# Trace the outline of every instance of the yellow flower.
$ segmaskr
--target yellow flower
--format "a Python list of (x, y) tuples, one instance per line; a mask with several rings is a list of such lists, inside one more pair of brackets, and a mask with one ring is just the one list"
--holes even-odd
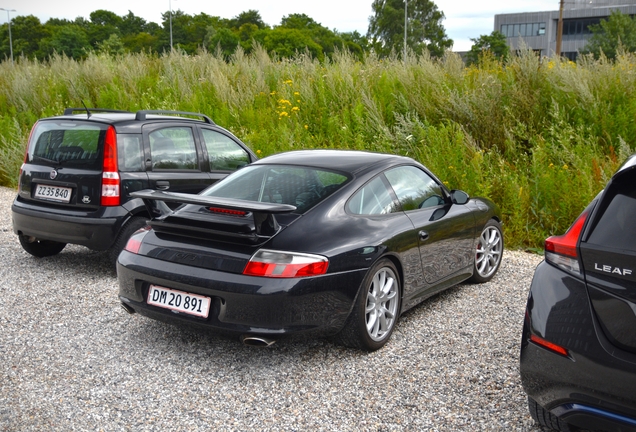
[(261, 154), (261, 150), (259, 149), (260, 150), (256, 150), (256, 152), (259, 156)]
[(452, 166), (447, 167), (452, 170), (453, 168), (454, 170), (454, 166), (450, 165)]
[(300, 110), (300, 108), (296, 106), (292, 107), (291, 111), (294, 112), (296, 112)]
[(554, 166), (553, 162), (552, 164), (551, 162), (549, 165), (549, 168), (553, 168)]
[(285, 99), (281, 99), (277, 102), (281, 105), (286, 105), (284, 104), (291, 105), (292, 105), (290, 101)]
[(296, 91), (295, 93), (294, 91), (294, 95), (296, 96), (299, 96), (300, 94), (300, 93)]
[(567, 164), (566, 163), (563, 167), (564, 170), (568, 170), (568, 168), (569, 168)]
[(283, 117), (287, 117), (290, 115), (285, 111), (283, 111), (279, 113), (281, 119)]
[(276, 91), (273, 91), (269, 94), (273, 96), (274, 95), (276, 95)]
[(305, 129), (308, 129), (308, 125), (306, 123), (304, 126)]

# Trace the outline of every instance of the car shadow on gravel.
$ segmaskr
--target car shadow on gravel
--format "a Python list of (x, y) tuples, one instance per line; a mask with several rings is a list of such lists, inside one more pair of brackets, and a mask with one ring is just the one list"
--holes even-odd
[(79, 246), (68, 245), (61, 253), (50, 257), (40, 258), (33, 257), (25, 253), (30, 258), (37, 262), (37, 267), (41, 270), (48, 270), (54, 272), (63, 270), (65, 276), (69, 276), (73, 275), (82, 276), (116, 278), (117, 276), (115, 267), (109, 260), (107, 252), (95, 251)]

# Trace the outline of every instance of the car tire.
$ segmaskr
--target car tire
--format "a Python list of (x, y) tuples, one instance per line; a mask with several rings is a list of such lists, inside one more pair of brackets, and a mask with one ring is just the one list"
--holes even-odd
[(374, 264), (368, 271), (360, 288), (352, 311), (344, 327), (336, 337), (336, 342), (349, 347), (372, 351), (382, 348), (389, 340), (399, 317), (401, 304), (401, 293), (399, 276), (396, 267), (389, 259), (383, 258)]
[(528, 406), (530, 414), (533, 419), (538, 425), (554, 430), (564, 432), (577, 432), (579, 429), (568, 424), (542, 407), (535, 401), (532, 398), (528, 397)]
[(39, 258), (51, 256), (58, 254), (66, 247), (66, 243), (46, 240), (41, 240), (34, 237), (23, 235), (19, 235), (19, 240), (21, 245), (25, 251), (34, 256)]
[(494, 277), (498, 270), (502, 260), (504, 248), (504, 241), (500, 223), (492, 218), (484, 227), (479, 237), (475, 255), (473, 275), (468, 282), (483, 283), (490, 281)]
[(145, 217), (135, 216), (130, 218), (122, 228), (115, 242), (108, 251), (109, 260), (114, 265), (116, 264), (118, 256), (123, 249), (133, 233), (147, 225), (147, 218)]

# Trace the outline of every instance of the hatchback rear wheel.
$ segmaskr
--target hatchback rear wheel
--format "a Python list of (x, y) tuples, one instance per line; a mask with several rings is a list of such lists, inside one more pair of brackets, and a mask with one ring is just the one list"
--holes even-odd
[(41, 240), (34, 237), (20, 234), (18, 237), (21, 245), (25, 251), (34, 256), (41, 258), (55, 255), (61, 252), (65, 247), (67, 243), (45, 240)]

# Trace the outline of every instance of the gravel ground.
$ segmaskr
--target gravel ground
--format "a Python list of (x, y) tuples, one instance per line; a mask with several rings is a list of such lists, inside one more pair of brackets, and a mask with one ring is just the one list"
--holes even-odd
[(506, 430), (540, 431), (529, 417), (518, 374), (519, 343), (526, 297), (538, 256), (520, 252), (506, 252), (500, 273), (487, 285), (459, 285), (429, 300), (402, 316), (390, 343), (374, 354), (338, 347), (325, 340), (283, 340), (269, 348), (246, 347), (234, 339), (186, 330), (125, 313), (118, 305), (116, 278), (106, 263), (106, 255), (69, 245), (59, 256), (36, 260), (22, 250), (11, 228), (10, 204), (15, 191), (0, 187), (0, 358), (0, 431), (149, 430), (174, 431), (221, 430), (308, 430), (343, 431), (436, 430), (443, 431)]

